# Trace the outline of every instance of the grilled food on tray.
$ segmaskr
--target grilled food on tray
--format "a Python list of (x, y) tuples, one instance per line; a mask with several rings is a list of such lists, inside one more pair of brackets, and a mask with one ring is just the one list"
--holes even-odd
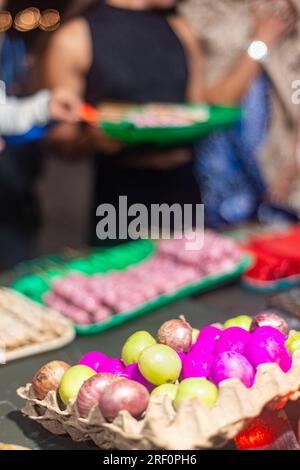
[(74, 332), (70, 323), (63, 317), (59, 314), (28, 299), (22, 295), (5, 288), (0, 288), (0, 344), (4, 347), (8, 361), (20, 357), (38, 353), (46, 350), (55, 349), (72, 341), (74, 337)]

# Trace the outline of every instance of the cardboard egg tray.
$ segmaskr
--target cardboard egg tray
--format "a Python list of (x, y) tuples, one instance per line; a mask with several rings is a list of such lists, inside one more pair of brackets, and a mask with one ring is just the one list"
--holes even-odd
[(277, 364), (264, 364), (258, 367), (255, 382), (252, 388), (248, 389), (239, 380), (231, 379), (219, 384), (219, 395), (216, 405), (212, 408), (205, 407), (196, 399), (186, 399), (176, 413), (168, 396), (151, 398), (149, 406), (142, 420), (136, 420), (126, 411), (121, 412), (112, 423), (106, 421), (97, 407), (92, 409), (87, 420), (79, 417), (75, 404), (71, 403), (65, 408), (59, 403), (56, 392), (49, 392), (44, 401), (36, 400), (31, 383), (21, 388), (16, 392), (27, 402), (22, 412), (31, 419), (39, 423), (50, 432), (58, 435), (67, 434), (75, 441), (93, 441), (98, 447), (107, 449), (136, 450), (155, 450), (159, 449), (174, 450), (197, 450), (221, 447), (238, 434), (250, 420), (260, 415), (266, 406), (278, 409), (284, 407), (288, 399), (297, 400), (300, 394), (300, 350), (293, 355), (293, 365), (288, 373), (283, 373)]

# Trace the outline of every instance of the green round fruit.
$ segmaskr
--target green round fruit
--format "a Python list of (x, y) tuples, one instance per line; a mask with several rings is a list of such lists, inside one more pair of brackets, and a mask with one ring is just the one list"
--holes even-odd
[(180, 376), (182, 364), (177, 352), (168, 346), (160, 344), (156, 344), (144, 350), (139, 357), (138, 363), (140, 371), (145, 378), (152, 384), (157, 386), (168, 383), (174, 383)]
[(193, 328), (192, 333), (192, 344), (194, 345), (196, 342), (198, 338), (200, 331), (201, 330), (197, 329)]
[(173, 402), (176, 396), (178, 388), (178, 385), (172, 384), (164, 384), (157, 387), (152, 391), (151, 396), (151, 397), (155, 397), (165, 395), (169, 396)]
[(70, 367), (63, 376), (60, 384), (59, 391), (59, 395), (64, 404), (68, 404), (72, 400), (76, 398), (81, 387), (85, 381), (97, 374), (94, 370), (87, 366), (81, 365), (75, 365), (77, 366)]
[(289, 351), (292, 356), (297, 350), (300, 350), (300, 332), (297, 332), (291, 336), (285, 343), (285, 344)]
[(227, 320), (224, 324), (224, 329), (226, 329), (232, 327), (239, 327), (245, 329), (246, 331), (250, 331), (251, 326), (252, 322), (252, 318), (249, 316), (245, 315), (241, 315)]
[(122, 350), (122, 360), (127, 366), (138, 361), (140, 354), (147, 348), (156, 344), (156, 340), (146, 331), (138, 331), (129, 337), (125, 343)]
[(177, 411), (180, 404), (184, 399), (191, 398), (197, 398), (201, 403), (210, 407), (213, 407), (218, 397), (218, 389), (213, 383), (208, 380), (204, 378), (189, 378), (184, 380), (179, 384), (176, 396), (174, 402), (174, 406)]

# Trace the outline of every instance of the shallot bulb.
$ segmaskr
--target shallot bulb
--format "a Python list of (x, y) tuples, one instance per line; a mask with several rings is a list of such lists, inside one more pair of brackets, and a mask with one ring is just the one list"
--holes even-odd
[(213, 354), (215, 350), (218, 341), (222, 333), (221, 329), (213, 325), (209, 325), (201, 329), (196, 342), (192, 347), (192, 352), (202, 352), (202, 351)]
[(192, 344), (192, 329), (191, 325), (187, 322), (183, 316), (180, 316), (179, 319), (176, 319), (165, 322), (159, 329), (157, 338), (159, 343), (166, 345), (172, 348), (178, 352), (182, 352), (186, 353), (190, 351)]
[(274, 313), (270, 311), (271, 312), (267, 312), (256, 315), (253, 320), (251, 326), (251, 333), (255, 330), (260, 327), (267, 326), (272, 327), (278, 330), (286, 337), (288, 336), (289, 328), (287, 323), (285, 320)]
[(149, 401), (149, 393), (143, 385), (137, 382), (125, 379), (118, 379), (106, 387), (100, 397), (99, 404), (99, 408), (103, 416), (109, 421), (113, 421), (121, 411), (128, 411), (133, 417), (138, 418), (144, 413), (147, 408)]
[(79, 393), (76, 400), (76, 404), (78, 412), (81, 418), (87, 418), (91, 409), (98, 404), (101, 395), (107, 386), (111, 384), (115, 380), (118, 378), (112, 374), (108, 373), (101, 374), (101, 373), (91, 377), (91, 378), (84, 382), (80, 389)]
[(62, 378), (65, 373), (71, 366), (62, 361), (53, 361), (44, 365), (35, 375), (32, 382), (34, 392), (37, 399), (42, 400), (46, 398), (47, 394), (51, 391), (57, 392)]

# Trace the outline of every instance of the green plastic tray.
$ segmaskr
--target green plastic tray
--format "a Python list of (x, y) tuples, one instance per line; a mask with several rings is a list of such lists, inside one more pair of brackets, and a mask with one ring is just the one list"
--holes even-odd
[[(95, 251), (85, 258), (57, 263), (57, 269), (53, 269), (51, 261), (51, 269), (42, 271), (35, 272), (19, 279), (13, 283), (12, 288), (38, 302), (43, 303), (43, 297), (51, 288), (52, 281), (59, 277), (63, 277), (73, 272), (78, 272), (88, 274), (104, 273), (110, 270), (123, 270), (131, 266), (141, 262), (154, 254), (155, 250), (155, 243), (146, 240), (133, 241), (120, 246), (100, 251)], [(239, 277), (248, 269), (252, 261), (251, 257), (247, 255), (241, 261), (234, 270), (224, 273), (218, 275), (208, 276), (195, 283), (186, 286), (174, 293), (162, 295), (150, 301), (131, 311), (121, 314), (116, 314), (106, 321), (101, 323), (85, 326), (75, 325), (76, 332), (81, 335), (89, 335), (102, 332), (137, 317), (194, 293), (208, 290)]]
[(167, 294), (160, 296), (153, 300), (144, 304), (140, 307), (126, 313), (115, 315), (108, 320), (102, 323), (86, 326), (80, 326), (78, 325), (75, 327), (78, 334), (83, 335), (89, 335), (99, 333), (126, 322), (137, 317), (147, 313), (155, 309), (160, 308), (168, 304), (193, 294), (209, 290), (241, 276), (248, 268), (252, 262), (252, 258), (245, 256), (237, 266), (235, 270), (233, 271), (213, 276), (208, 276), (200, 280), (199, 282), (188, 285), (173, 294)]
[[(140, 241), (130, 242), (117, 247), (99, 250), (90, 250), (89, 254), (80, 258), (73, 258), (69, 259), (64, 255), (53, 255), (23, 263), (15, 268), (15, 272), (17, 279), (12, 283), (11, 287), (17, 291), (38, 302), (43, 303), (43, 297), (51, 288), (52, 283), (57, 279), (65, 277), (73, 273), (77, 273), (89, 275), (99, 274), (103, 274), (110, 270), (123, 270), (131, 266), (139, 263), (151, 255), (155, 250), (155, 244), (148, 240), (138, 240)], [(28, 273), (22, 276), (23, 271)]]
[[(123, 121), (120, 123), (114, 123), (106, 121), (101, 121), (100, 126), (105, 133), (111, 137), (120, 140), (129, 144), (155, 143), (161, 145), (167, 145), (193, 142), (205, 136), (214, 131), (230, 127), (241, 119), (242, 113), (240, 107), (218, 106), (208, 106), (209, 114), (209, 119), (204, 122), (188, 126), (176, 127), (161, 127), (157, 128), (147, 127), (137, 127), (133, 124), (127, 121)], [(194, 108), (202, 105), (181, 105), (185, 107)]]

